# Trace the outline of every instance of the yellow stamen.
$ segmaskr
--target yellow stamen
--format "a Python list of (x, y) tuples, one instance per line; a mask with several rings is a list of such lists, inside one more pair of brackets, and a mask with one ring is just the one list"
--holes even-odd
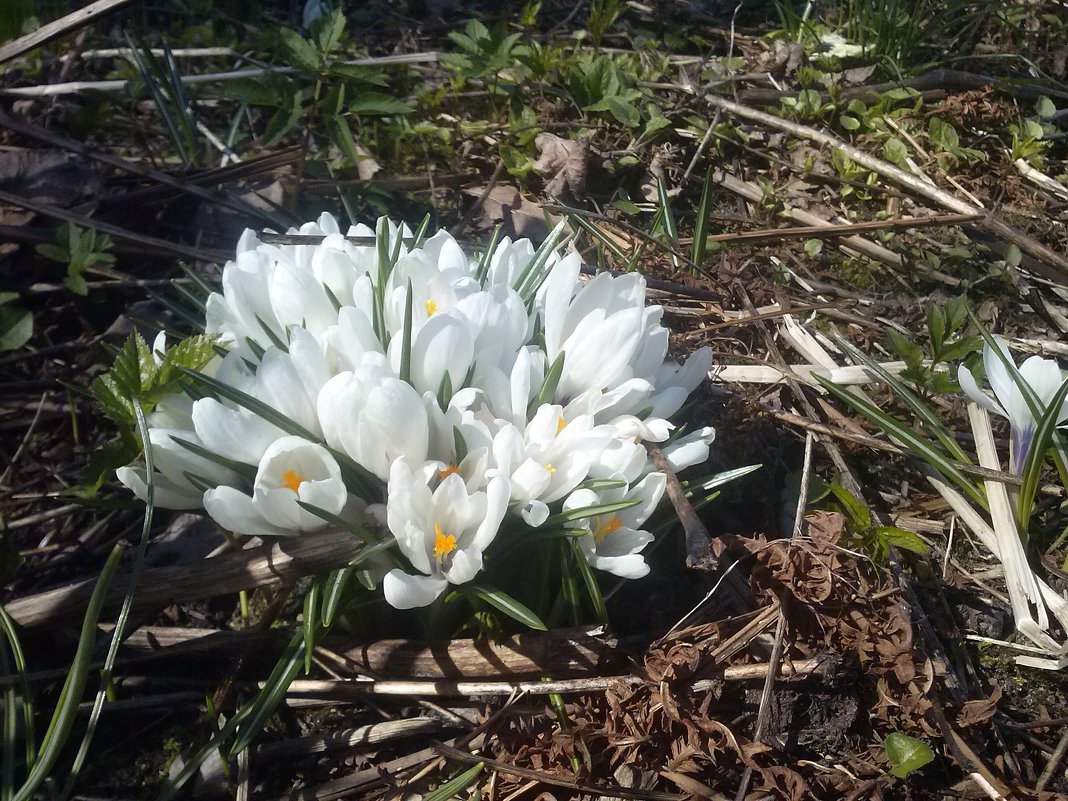
[(601, 516), (595, 516), (594, 523), (593, 534), (595, 541), (600, 542), (604, 537), (618, 529), (622, 526), (623, 522), (618, 515), (610, 515), (606, 519)]
[(450, 463), (443, 469), (438, 470), (437, 472), (439, 480), (443, 480), (450, 475), (459, 473), (458, 465)]
[(305, 480), (300, 474), (293, 470), (287, 468), (282, 475), (282, 485), (286, 488), (295, 492), (297, 492), (300, 486)]
[(432, 315), (436, 310), (437, 306), (436, 302), (432, 299), (428, 299), (424, 304), (425, 311), (428, 317)]
[(556, 470), (552, 465), (547, 463), (548, 464), (542, 465), (544, 469), (551, 473), (555, 473), (557, 471)]
[(457, 545), (455, 536), (444, 532), (439, 524), (435, 522), (435, 539), (433, 551), (435, 558), (439, 561), (446, 555), (456, 549)]
[(558, 418), (556, 430), (556, 433), (559, 434), (567, 424), (567, 422), (562, 415)]

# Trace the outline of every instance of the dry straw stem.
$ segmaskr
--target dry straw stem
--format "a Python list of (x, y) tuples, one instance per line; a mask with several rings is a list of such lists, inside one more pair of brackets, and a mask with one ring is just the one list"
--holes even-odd
[(78, 29), (109, 13), (129, 4), (132, 0), (98, 0), (82, 8), (44, 25), (38, 29), (0, 47), (0, 65), (33, 49), (65, 34)]
[[(958, 225), (981, 221), (983, 215), (949, 214), (923, 217), (909, 217), (844, 224), (827, 223), (787, 228), (777, 228), (710, 235), (706, 237), (706, 242), (718, 242), (726, 245), (765, 241), (776, 242), (791, 239), (801, 239), (814, 238), (821, 239), (847, 236), (875, 231)], [(689, 238), (679, 238), (680, 244), (688, 244), (693, 240)]]
[[(995, 557), (1001, 560), (1001, 544), (994, 530), (965, 498), (943, 476), (933, 469), (925, 465), (921, 467), (931, 484), (963, 522)], [(1068, 632), (1068, 601), (1040, 578), (1036, 578), (1042, 601), (1053, 613), (1064, 629)], [(1058, 659), (1046, 659), (1031, 657), (1018, 657), (1017, 662), (1022, 665), (1043, 669), (1058, 670), (1068, 666), (1068, 657), (1063, 656)]]
[[(994, 536), (998, 547), (998, 556), (1004, 567), (1006, 585), (1011, 600), (1017, 629), (1036, 644), (1055, 652), (1061, 648), (1048, 634), (1049, 622), (1046, 608), (1036, 577), (1028, 564), (1026, 551), (1020, 538), (1006, 484), (987, 480), (984, 484)], [(1000, 466), (988, 411), (974, 402), (968, 402), (967, 407), (970, 425), (975, 439), (976, 454), (980, 465), (997, 470)], [(1032, 611), (1032, 605), (1037, 611), (1037, 620)]]
[[(244, 590), (293, 582), (303, 577), (321, 574), (345, 566), (357, 556), (364, 546), (363, 542), (347, 532), (330, 532), (318, 534), (308, 534), (266, 545), (224, 554), (193, 563), (144, 570), (132, 612), (138, 615), (176, 603), (235, 593)], [(6, 605), (6, 610), (16, 622), (23, 626), (60, 625), (79, 618), (95, 586), (95, 579), (85, 579), (69, 585), (15, 600)], [(114, 611), (122, 604), (125, 582), (117, 580), (108, 594), (104, 607), (105, 611)]]
[[(904, 258), (892, 251), (860, 236), (853, 234), (840, 237), (837, 243), (838, 248), (854, 253), (858, 253), (893, 268), (900, 268), (904, 266)], [(761, 203), (765, 198), (764, 192), (758, 185), (742, 180), (722, 169), (715, 169), (711, 175), (711, 181), (754, 203)], [(783, 215), (809, 226), (819, 228), (837, 228), (838, 226), (810, 212), (797, 208), (788, 208), (783, 211)]]
[(224, 262), (228, 257), (228, 253), (212, 249), (197, 248), (141, 234), (55, 206), (0, 190), (0, 202), (23, 208), (56, 219), (75, 224), (86, 229), (93, 229), (121, 239), (158, 249), (198, 261), (215, 262)]
[(28, 122), (16, 116), (0, 111), (0, 126), (46, 143), (52, 146), (93, 160), (122, 171), (142, 177), (214, 204), (225, 207), (237, 212), (263, 219), (274, 225), (280, 224), (273, 215), (238, 198), (234, 198), (222, 191), (205, 188), (193, 183), (97, 149)]
[[(443, 679), (427, 681), (367, 679), (345, 680), (295, 680), (289, 688), (289, 695), (334, 700), (360, 699), (366, 695), (380, 695), (422, 697), (456, 697), (509, 696), (515, 693), (538, 695), (601, 692), (618, 685), (637, 686), (650, 683), (646, 678), (633, 675), (616, 675), (564, 679), (517, 681), (459, 681)], [(771, 665), (765, 662), (726, 667), (720, 677), (696, 681), (690, 689), (700, 692), (712, 689), (721, 681), (743, 681), (767, 679)], [(786, 660), (778, 664), (777, 675), (786, 678), (810, 675), (818, 670), (824, 660), (818, 659)]]
[[(99, 81), (80, 81), (0, 89), (1, 96), (38, 98), (75, 94), (87, 91), (111, 92), (124, 91), (128, 84), (128, 80), (103, 80)], [(218, 73), (180, 76), (182, 84), (187, 86), (222, 82), (244, 78), (258, 78), (270, 74), (294, 74), (301, 71), (292, 67), (272, 67), (270, 68), (250, 68)], [(341, 63), (366, 66), (384, 66), (404, 64), (436, 63), (439, 55), (436, 51), (349, 60)]]
[(1018, 246), (1021, 250), (1043, 263), (1044, 269), (1037, 267), (1048, 279), (1068, 283), (1068, 260), (1026, 233), (1010, 225), (987, 211), (927, 183), (920, 178), (849, 144), (841, 139), (819, 130), (785, 120), (714, 95), (706, 95), (706, 101), (711, 105), (735, 115), (822, 145), (838, 149), (858, 164), (951, 211), (966, 215), (982, 215), (979, 225), (994, 234)]

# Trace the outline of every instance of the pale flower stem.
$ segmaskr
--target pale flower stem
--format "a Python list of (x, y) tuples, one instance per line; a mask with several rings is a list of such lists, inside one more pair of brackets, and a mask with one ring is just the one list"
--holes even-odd
[[(949, 505), (964, 525), (968, 527), (994, 556), (1001, 560), (1000, 546), (994, 531), (963, 495), (951, 486), (942, 476), (929, 467), (925, 472), (930, 483)], [(1043, 580), (1036, 577), (1042, 597), (1049, 608), (1057, 618), (1064, 629), (1068, 632), (1068, 600), (1059, 594)], [(1065, 645), (1057, 646), (1058, 651), (1064, 651)]]
[[(991, 520), (1005, 572), (1005, 578), (1018, 630), (1037, 644), (1056, 649), (1058, 645), (1048, 636), (1049, 620), (1036, 579), (1028, 563), (1005, 485), (994, 481), (985, 481), (984, 485), (990, 509)], [(989, 415), (986, 409), (970, 401), (967, 406), (970, 423), (975, 441), (978, 460), (981, 466), (1000, 470), (1000, 460), (997, 453)], [(1031, 606), (1037, 609), (1037, 621)]]

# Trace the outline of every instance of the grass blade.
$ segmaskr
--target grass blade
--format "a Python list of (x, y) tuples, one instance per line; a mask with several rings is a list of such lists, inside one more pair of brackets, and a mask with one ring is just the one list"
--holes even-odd
[(531, 289), (539, 284), (539, 278), (547, 261), (556, 250), (564, 236), (565, 224), (563, 221), (556, 225), (535, 253), (534, 257), (517, 278), (513, 288), (522, 297), (525, 302), (529, 301), (533, 296)]
[(712, 177), (712, 166), (708, 166), (706, 173), (695, 221), (694, 236), (691, 252), (691, 259), (699, 268), (702, 264), (707, 245), (708, 207), (711, 193)]
[(547, 631), (547, 627), (532, 610), (502, 591), (487, 585), (471, 585), (458, 588), (464, 593), (474, 596), (519, 622), (533, 629), (541, 631)]
[(321, 615), (322, 578), (317, 578), (311, 585), (304, 599), (302, 629), (303, 642), (304, 668), (305, 675), (310, 673), (312, 656), (315, 644), (315, 638)]
[(1035, 431), (1021, 474), (1021, 486), (1017, 500), (1017, 521), (1022, 535), (1027, 533), (1041, 476), (1046, 451), (1052, 443), (1057, 425), (1057, 419), (1062, 405), (1068, 395), (1068, 379), (1065, 379), (1042, 416)]
[(404, 315), (404, 324), (401, 343), (401, 359), (399, 377), (402, 381), (411, 383), (411, 366), (413, 315), (413, 287), (410, 277), (407, 282)]
[(101, 683), (98, 689), (82, 741), (71, 768), (60, 798), (66, 799), (73, 790), (74, 784), (86, 759), (104, 703), (106, 692), (111, 683), (113, 669), (132, 609), (133, 599), (143, 568), (151, 531), (154, 509), (154, 467), (153, 448), (150, 442), (148, 424), (142, 407), (136, 397), (131, 396), (139, 435), (146, 446), (144, 450), (146, 465), (146, 495), (141, 537), (134, 555), (129, 581), (120, 611), (111, 634), (111, 639), (101, 672)]
[(304, 631), (295, 632), (286, 648), (263, 687), (250, 706), (248, 716), (238, 728), (236, 739), (229, 752), (232, 757), (249, 747), (255, 737), (259, 734), (284, 698), (286, 691), (304, 666)]
[(613, 512), (634, 506), (642, 502), (636, 498), (592, 505), (561, 512), (547, 518), (543, 526), (555, 527), (564, 523)]
[(30, 801), (48, 777), (63, 751), (76, 719), (78, 708), (83, 695), (93, 655), (97, 627), (109, 585), (120, 563), (124, 548), (117, 544), (111, 551), (93, 590), (82, 625), (77, 649), (66, 680), (60, 693), (54, 713), (44, 737), (35, 762), (24, 783), (13, 797), (13, 801)]
[(25, 759), (27, 768), (32, 768), (36, 758), (36, 746), (33, 701), (27, 676), (28, 671), (24, 651), (17, 633), (16, 624), (1, 604), (0, 607), (0, 624), (11, 652), (15, 668), (19, 675), (19, 686), (23, 711), (23, 737), (25, 745)]
[(909, 389), (899, 377), (886, 370), (883, 366), (860, 351), (840, 337), (836, 337), (836, 341), (849, 357), (862, 364), (875, 374), (895, 392), (909, 407), (913, 412), (935, 436), (955, 461), (967, 464), (971, 463), (970, 459), (938, 417), (925, 403)]
[(490, 268), (493, 255), (502, 237), (502, 227), (498, 225), (494, 228), (491, 238), (486, 247), (479, 262), (475, 277), (479, 284), (484, 287), (486, 279)]
[(323, 626), (327, 628), (332, 627), (340, 607), (344, 592), (352, 575), (355, 570), (355, 566), (350, 565), (330, 573), (325, 582), (324, 586), (323, 601), (321, 610)]
[(988, 509), (986, 498), (973, 482), (927, 440), (885, 413), (878, 407), (819, 375), (814, 373), (813, 377), (827, 390), (856, 411), (862, 414), (886, 433), (905, 447), (916, 457), (929, 464), (955, 483), (977, 504), (984, 509)]
[(457, 796), (473, 784), (481, 773), (484, 766), (481, 761), (474, 765), (443, 784), (423, 797), (425, 801), (449, 801)]
[(608, 624), (608, 614), (598, 581), (585, 557), (578, 538), (569, 540), (572, 551), (572, 555), (585, 586), (598, 622), (604, 624)]
[[(678, 249), (678, 233), (676, 223), (671, 208), (666, 185), (661, 177), (657, 177), (657, 193), (661, 213), (660, 217), (663, 230), (673, 251)], [(673, 268), (677, 270), (680, 268), (680, 261), (674, 251), (670, 255)]]
[(553, 362), (546, 374), (537, 393), (528, 406), (528, 416), (532, 417), (535, 411), (542, 405), (552, 403), (561, 377), (564, 364), (565, 354), (562, 350)]

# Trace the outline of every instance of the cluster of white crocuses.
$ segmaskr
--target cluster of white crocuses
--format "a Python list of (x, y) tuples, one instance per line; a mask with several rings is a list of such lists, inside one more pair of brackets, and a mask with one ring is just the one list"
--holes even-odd
[[(275, 537), (311, 532), (341, 520), (379, 522), (404, 556), (382, 572), (385, 598), (397, 608), (426, 606), (448, 588), (474, 579), (492, 542), (546, 525), (572, 528), (590, 565), (621, 577), (639, 578), (649, 569), (641, 553), (653, 536), (642, 528), (663, 497), (666, 476), (653, 470), (644, 442), (666, 442), (674, 426), (668, 421), (710, 369), (710, 351), (702, 348), (680, 364), (668, 357), (668, 331), (661, 324), (662, 308), (645, 304), (645, 280), (638, 274), (580, 279), (580, 256), (504, 238), (473, 259), (445, 231), (415, 243), (411, 230), (380, 219), (376, 232), (360, 224), (342, 235), (334, 218), (326, 214), (292, 233), (323, 238), (317, 244), (271, 245), (247, 230), (222, 274), (222, 291), (207, 298), (205, 331), (217, 335), (228, 352), (203, 371), (236, 392), (167, 397), (149, 417), (155, 503), (163, 507), (204, 510), (225, 529), (246, 536)], [(714, 431), (705, 427), (665, 444), (663, 450), (675, 471), (706, 461)], [(120, 469), (119, 479), (142, 498), (147, 492), (143, 466)]]

